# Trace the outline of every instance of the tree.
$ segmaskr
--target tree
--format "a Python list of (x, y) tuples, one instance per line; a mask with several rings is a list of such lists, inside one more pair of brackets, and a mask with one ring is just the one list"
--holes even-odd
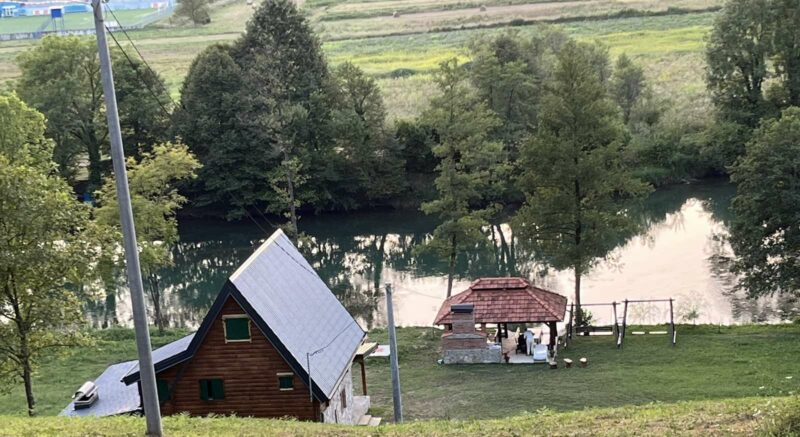
[(768, 59), (772, 50), (772, 43), (774, 27), (771, 0), (729, 0), (715, 20), (706, 49), (706, 57), (708, 66), (707, 83), (713, 101), (723, 119), (746, 125), (752, 129), (768, 111), (762, 88), (768, 76)]
[[(246, 215), (251, 207), (288, 211), (296, 219), (290, 199), (317, 207), (328, 206), (336, 200), (331, 194), (330, 185), (337, 177), (332, 166), (334, 159), (331, 119), (331, 80), (319, 41), (312, 33), (305, 19), (289, 0), (271, 0), (262, 3), (248, 23), (246, 33), (231, 46), (215, 46), (208, 49), (195, 60), (184, 83), (181, 108), (176, 117), (176, 133), (181, 136), (203, 165), (199, 178), (198, 197), (202, 203), (225, 211), (229, 219)], [(305, 180), (306, 184), (284, 183), (277, 187), (275, 176), (277, 170), (287, 179)], [(303, 172), (295, 176), (288, 168)], [(292, 192), (283, 197), (284, 190)]]
[(569, 41), (558, 54), (553, 81), (541, 107), (539, 128), (533, 139), (524, 146), (522, 158), (524, 171), (520, 186), (527, 199), (514, 219), (515, 229), (521, 238), (546, 265), (558, 269), (573, 268), (575, 279), (576, 324), (581, 324), (581, 278), (634, 230), (636, 221), (626, 208), (628, 202), (641, 198), (648, 193), (648, 187), (631, 175), (622, 158), (625, 136), (619, 116), (610, 99), (595, 64), (596, 49), (588, 45)]
[(52, 157), (52, 143), (44, 137), (45, 125), (44, 115), (30, 108), (13, 93), (8, 95), (0, 95), (0, 126), (4, 126), (0, 133), (0, 155), (4, 155), (11, 163), (23, 163), (50, 166)]
[(405, 163), (396, 144), (386, 131), (385, 123), (386, 113), (380, 91), (374, 79), (366, 75), (357, 67), (348, 61), (335, 68), (333, 75), (335, 83), (336, 103), (333, 113), (334, 134), (337, 150), (339, 173), (352, 182), (341, 184), (345, 188), (350, 187), (346, 195), (354, 198), (353, 206), (359, 206), (362, 200), (371, 203), (388, 198), (402, 191), (405, 184), (403, 171)]
[[(43, 39), (36, 47), (19, 55), (17, 62), (21, 72), (16, 88), (19, 97), (29, 105), (45, 115), (47, 122), (47, 136), (55, 140), (54, 158), (65, 176), (73, 176), (78, 167), (77, 160), (81, 157), (87, 157), (89, 164), (89, 191), (100, 187), (105, 172), (103, 151), (107, 144), (107, 131), (96, 44), (92, 40), (75, 37), (58, 37), (52, 36)], [(165, 131), (167, 117), (155, 101), (168, 102), (161, 79), (148, 70), (139, 62), (124, 57), (115, 51), (113, 56), (122, 130), (126, 135), (123, 139), (130, 151), (135, 151), (136, 144)], [(157, 97), (147, 91), (146, 83)]]
[(611, 94), (615, 101), (622, 111), (623, 121), (626, 125), (630, 121), (634, 108), (643, 96), (646, 91), (646, 81), (643, 69), (639, 66), (635, 64), (624, 54), (619, 56), (615, 66), (611, 83)]
[[(0, 106), (11, 104), (13, 112), (0, 111), (4, 120), (17, 127), (0, 136), (4, 144), (0, 152), (0, 236), (0, 306), (0, 381), (11, 383), (23, 382), (29, 415), (35, 415), (35, 400), (32, 381), (33, 373), (44, 355), (67, 347), (86, 343), (86, 338), (81, 334), (82, 308), (78, 295), (91, 276), (98, 245), (93, 240), (100, 232), (92, 225), (89, 208), (75, 201), (71, 190), (63, 180), (53, 175), (53, 165), (36, 158), (45, 146), (53, 147), (40, 135), (44, 130), (44, 119), (23, 106), (13, 97), (0, 99)], [(12, 141), (19, 141), (19, 148), (9, 156), (7, 146)], [(29, 158), (19, 157), (26, 149), (34, 152)]]
[(780, 107), (795, 106), (800, 106), (800, 8), (794, 0), (773, 0), (775, 23), (775, 28), (773, 44), (774, 49), (776, 73), (781, 80), (783, 90), (787, 98), (779, 104)]
[[(127, 163), (129, 184), (139, 247), (142, 273), (153, 304), (155, 323), (161, 333), (168, 323), (163, 314), (162, 305), (163, 298), (160, 285), (160, 272), (162, 268), (172, 265), (172, 251), (179, 239), (175, 212), (186, 202), (186, 198), (179, 193), (176, 187), (178, 183), (195, 177), (199, 164), (185, 145), (177, 143), (163, 143), (153, 147), (153, 151), (143, 153), (141, 159), (129, 158)], [(119, 206), (117, 201), (114, 178), (108, 177), (98, 195), (100, 205), (96, 213), (99, 222), (116, 230), (118, 234), (117, 245), (121, 245), (121, 233), (119, 221)]]
[(735, 254), (731, 270), (739, 276), (738, 286), (754, 297), (778, 293), (797, 294), (800, 289), (800, 266), (797, 261), (800, 256), (800, 218), (796, 208), (800, 201), (800, 108), (789, 108), (782, 113), (780, 119), (767, 121), (757, 130), (753, 139), (747, 144), (746, 152), (732, 169), (732, 181), (737, 185), (737, 194), (732, 203), (734, 218), (731, 224), (729, 240)]
[(496, 209), (496, 205), (487, 204), (486, 200), (490, 198), (496, 174), (502, 172), (505, 166), (503, 144), (488, 140), (489, 133), (500, 125), (500, 120), (467, 88), (465, 73), (455, 59), (443, 63), (435, 80), (442, 94), (432, 99), (430, 108), (422, 115), (423, 120), (432, 127), (438, 140), (432, 151), (439, 160), (435, 184), (439, 198), (421, 205), (424, 213), (438, 216), (443, 222), (435, 229), (432, 239), (426, 242), (425, 249), (431, 250), (448, 261), (448, 279), (447, 296), (451, 296), (457, 256), (460, 251), (472, 247), (485, 239), (481, 228), (488, 225), (487, 219)]
[(210, 23), (209, 4), (209, 0), (181, 0), (178, 5), (175, 11), (175, 16), (184, 17), (192, 21), (194, 25)]

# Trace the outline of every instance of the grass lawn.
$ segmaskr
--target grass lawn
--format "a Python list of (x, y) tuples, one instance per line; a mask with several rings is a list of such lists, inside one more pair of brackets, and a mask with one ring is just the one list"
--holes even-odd
[[(164, 434), (170, 436), (317, 436), (321, 437), (342, 436), (395, 436), (399, 437), (492, 436), (504, 437), (533, 436), (662, 436), (754, 436), (795, 435), (800, 425), (800, 398), (746, 398), (733, 400), (689, 402), (638, 407), (592, 409), (576, 412), (562, 413), (545, 410), (530, 414), (493, 420), (451, 421), (443, 420), (410, 422), (400, 425), (383, 425), (378, 428), (304, 423), (293, 421), (238, 418), (190, 418), (182, 415), (164, 418)], [(145, 430), (143, 418), (125, 417), (90, 419), (0, 417), (0, 435), (31, 436), (141, 436)]]
[[(800, 365), (795, 358), (800, 355), (800, 325), (713, 327), (678, 327), (678, 347), (669, 347), (665, 336), (627, 336), (625, 350), (616, 350), (611, 337), (581, 337), (560, 355), (575, 359), (586, 356), (591, 362), (588, 368), (548, 370), (544, 365), (437, 365), (440, 332), (427, 328), (403, 328), (398, 330), (400, 370), (405, 414), (408, 419), (491, 419), (525, 414), (543, 409), (562, 411), (649, 404), (655, 402), (671, 403), (692, 400), (718, 400), (730, 398), (777, 397), (800, 393)], [(81, 355), (75, 354), (45, 362), (35, 378), (34, 389), (40, 415), (56, 415), (68, 404), (70, 395), (83, 381), (95, 379), (108, 364), (136, 358), (132, 330), (115, 329), (96, 333), (97, 345)], [(367, 378), (374, 414), (390, 420), (392, 408), (388, 359), (371, 357), (367, 362)], [(23, 389), (20, 384), (7, 394), (0, 396), (0, 416), (25, 415)], [(164, 336), (154, 335), (153, 344), (159, 345), (179, 337), (183, 332), (172, 332)], [(370, 339), (386, 342), (386, 332), (373, 331)], [(356, 394), (360, 394), (359, 371), (354, 371)]]

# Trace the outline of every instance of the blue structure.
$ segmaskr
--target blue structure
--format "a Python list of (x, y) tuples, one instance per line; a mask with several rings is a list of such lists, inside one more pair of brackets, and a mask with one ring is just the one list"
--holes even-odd
[[(4, 18), (28, 16), (37, 16), (50, 17), (52, 9), (61, 9), (64, 14), (91, 12), (91, 2), (84, 0), (45, 0), (23, 1), (14, 1), (0, 0), (0, 19)], [(174, 3), (170, 0), (119, 0), (110, 2), (106, 5), (113, 10), (148, 9), (158, 9), (170, 6)]]

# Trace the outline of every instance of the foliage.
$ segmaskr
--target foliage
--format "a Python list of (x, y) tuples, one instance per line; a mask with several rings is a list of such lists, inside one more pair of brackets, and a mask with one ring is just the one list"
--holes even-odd
[(762, 425), (761, 434), (767, 437), (788, 437), (800, 435), (800, 398), (796, 395), (783, 403), (776, 405), (770, 405), (772, 412), (766, 419)]
[(557, 55), (558, 60), (554, 73), (554, 79), (543, 101), (538, 132), (523, 148), (523, 174), (520, 186), (527, 199), (515, 218), (517, 232), (544, 263), (557, 269), (572, 268), (575, 274), (575, 292), (576, 314), (580, 316), (580, 278), (636, 231), (636, 224), (626, 208), (633, 201), (640, 199), (649, 192), (649, 187), (634, 178), (622, 159), (625, 137), (618, 113), (608, 97), (597, 58), (598, 49), (587, 44), (568, 41)]
[(44, 135), (45, 127), (45, 120), (42, 114), (30, 108), (15, 95), (13, 93), (6, 95), (0, 94), (0, 124), (3, 128), (0, 132), (0, 155), (4, 156), (13, 164), (22, 163), (37, 166), (50, 167), (52, 160), (52, 142), (46, 139)]
[[(74, 177), (81, 158), (89, 158), (89, 191), (100, 187), (105, 169), (103, 165), (103, 151), (107, 144), (107, 131), (102, 90), (96, 44), (92, 40), (75, 37), (60, 37), (52, 36), (44, 38), (36, 47), (20, 54), (16, 60), (22, 74), (15, 87), (19, 95), (29, 106), (43, 113), (47, 120), (47, 136), (56, 142), (54, 157), (63, 175)], [(167, 118), (156, 101), (168, 102), (169, 98), (165, 94), (163, 82), (140, 62), (125, 58), (115, 51), (113, 57), (115, 72), (115, 84), (118, 90), (118, 102), (123, 138), (130, 154), (140, 142), (150, 141), (164, 131)], [(145, 82), (152, 88), (155, 97), (143, 88)]]
[(438, 198), (422, 205), (424, 213), (438, 216), (442, 222), (434, 231), (432, 239), (426, 243), (426, 247), (449, 261), (448, 285), (447, 296), (451, 295), (456, 258), (458, 252), (485, 240), (480, 229), (488, 224), (486, 220), (498, 207), (491, 203), (494, 188), (504, 181), (506, 160), (502, 144), (489, 140), (489, 133), (500, 125), (500, 121), (486, 105), (475, 97), (466, 85), (466, 75), (455, 59), (443, 64), (436, 80), (442, 94), (432, 99), (430, 108), (421, 116), (425, 124), (432, 127), (434, 136), (437, 140), (432, 152), (439, 160), (435, 184), (438, 192)]
[(175, 10), (174, 15), (180, 17), (184, 17), (190, 20), (194, 25), (203, 24), (208, 24), (211, 20), (209, 12), (209, 0), (181, 0)]
[[(129, 185), (139, 248), (140, 262), (143, 276), (149, 293), (154, 305), (154, 321), (162, 332), (167, 322), (162, 316), (161, 307), (162, 296), (159, 284), (159, 271), (172, 263), (171, 253), (178, 239), (176, 212), (186, 202), (186, 198), (179, 193), (176, 187), (178, 183), (196, 177), (195, 173), (200, 164), (184, 144), (163, 143), (153, 147), (153, 151), (143, 153), (141, 159), (129, 158), (127, 164)], [(107, 178), (102, 188), (98, 193), (99, 207), (96, 212), (97, 220), (106, 226), (113, 228), (119, 233), (119, 205), (117, 201), (114, 178)], [(121, 234), (118, 234), (117, 248), (121, 242)], [(123, 263), (122, 258), (110, 262)], [(112, 249), (111, 253), (118, 253)]]
[(611, 83), (611, 94), (613, 98), (622, 111), (623, 122), (626, 124), (630, 121), (635, 107), (640, 100), (647, 91), (644, 70), (639, 66), (635, 64), (624, 54), (619, 56), (615, 66)]
[(800, 288), (800, 267), (797, 262), (800, 251), (800, 219), (797, 214), (797, 206), (800, 202), (800, 108), (789, 108), (783, 112), (780, 119), (765, 122), (756, 132), (753, 139), (748, 144), (745, 154), (732, 169), (732, 181), (737, 184), (737, 194), (732, 203), (735, 218), (731, 225), (729, 239), (735, 254), (733, 272), (740, 274), (739, 285), (752, 296), (770, 295), (774, 293), (797, 293)]
[(25, 161), (13, 163), (4, 155), (0, 155), (0, 228), (4, 237), (0, 241), (0, 317), (5, 321), (0, 324), (0, 381), (7, 383), (22, 382), (25, 387), (29, 415), (35, 414), (35, 400), (32, 384), (32, 375), (43, 356), (63, 348), (81, 343), (85, 340), (78, 329), (83, 318), (81, 302), (78, 297), (91, 274), (92, 266), (98, 254), (94, 241), (97, 231), (90, 220), (88, 207), (76, 202), (70, 189), (64, 181), (50, 174), (49, 169), (27, 165)]

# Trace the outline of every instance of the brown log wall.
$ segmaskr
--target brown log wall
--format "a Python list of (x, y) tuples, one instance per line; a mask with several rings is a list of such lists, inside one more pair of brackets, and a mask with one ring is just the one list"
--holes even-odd
[[(268, 417), (295, 417), (301, 420), (320, 420), (318, 401), (310, 402), (308, 387), (298, 376), (294, 375), (294, 389), (290, 391), (280, 391), (277, 373), (293, 373), (289, 366), (255, 324), (251, 321), (251, 342), (235, 342), (226, 344), (222, 316), (245, 313), (233, 298), (229, 298), (196, 354), (190, 361), (177, 365), (158, 374), (157, 378), (167, 380), (171, 386), (179, 374), (180, 376), (172, 392), (170, 400), (162, 404), (162, 414), (167, 415), (186, 412), (191, 415), (224, 414), (235, 414), (239, 416)], [(224, 383), (224, 400), (206, 401), (201, 399), (199, 384), (200, 379), (222, 379)]]

